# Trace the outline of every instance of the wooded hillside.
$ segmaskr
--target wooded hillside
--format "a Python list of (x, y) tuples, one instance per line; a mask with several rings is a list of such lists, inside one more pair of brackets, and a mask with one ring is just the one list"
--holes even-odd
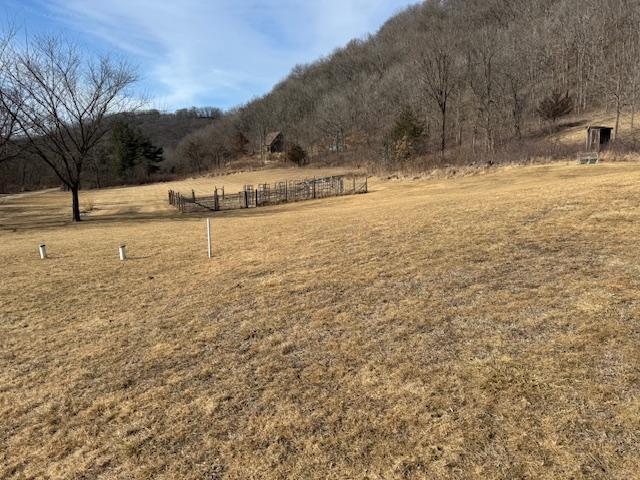
[[(299, 164), (328, 158), (337, 163), (353, 161), (383, 170), (400, 169), (424, 170), (439, 165), (502, 161), (539, 156), (559, 156), (575, 153), (550, 141), (547, 134), (562, 128), (568, 115), (586, 123), (592, 112), (607, 112), (614, 120), (614, 144), (619, 148), (635, 148), (635, 108), (640, 72), (640, 3), (633, 0), (427, 0), (392, 17), (376, 34), (354, 41), (313, 63), (297, 66), (267, 94), (225, 113), (215, 108), (183, 109), (171, 115), (154, 111), (117, 117), (131, 127), (130, 137), (138, 138), (128, 149), (135, 153), (150, 147), (163, 148), (163, 154), (154, 155), (152, 169), (147, 159), (126, 161), (142, 166), (127, 172), (114, 163), (113, 136), (106, 136), (101, 149), (97, 149), (83, 172), (82, 187), (159, 179), (158, 175), (179, 174), (227, 168), (237, 159), (250, 155), (263, 157), (265, 139), (270, 132), (283, 132), (288, 159)], [(0, 191), (47, 186), (58, 182), (42, 163), (28, 161), (0, 162)], [(622, 139), (617, 128), (622, 114), (630, 118), (630, 135)]]
[(481, 158), (489, 159), (515, 141), (519, 144), (533, 135), (555, 129), (562, 116), (605, 109), (619, 116), (624, 110), (633, 117), (639, 73), (640, 29), (640, 3), (629, 0), (432, 0), (408, 9), (389, 20), (374, 36), (354, 41), (309, 65), (298, 66), (267, 95), (253, 100), (225, 117), (223, 122), (188, 137), (178, 149), (186, 163), (190, 152), (197, 152), (199, 163), (219, 164), (219, 156), (234, 157), (232, 136), (241, 134), (249, 140), (248, 148), (257, 153), (267, 132), (276, 130), (284, 132), (286, 138), (313, 153), (354, 152), (379, 165), (393, 168), (411, 163), (417, 154), (430, 155), (433, 162), (449, 155), (447, 162)]
[[(125, 125), (145, 141), (162, 150), (157, 160), (158, 164), (152, 172), (164, 174), (171, 173), (176, 169), (172, 153), (183, 138), (189, 134), (213, 123), (223, 115), (219, 109), (209, 108), (182, 109), (172, 113), (167, 113), (156, 110), (148, 110), (135, 113), (121, 114), (109, 119), (113, 125)], [(83, 187), (100, 187), (128, 183), (136, 183), (158, 179), (157, 175), (151, 175), (139, 168), (133, 170), (124, 168), (117, 154), (118, 149), (124, 146), (111, 134), (106, 136), (89, 160), (83, 178)], [(27, 151), (23, 149), (19, 155), (5, 162), (0, 162), (0, 193), (34, 189), (58, 185), (60, 181), (49, 167)], [(128, 158), (129, 163), (136, 163), (135, 158)]]

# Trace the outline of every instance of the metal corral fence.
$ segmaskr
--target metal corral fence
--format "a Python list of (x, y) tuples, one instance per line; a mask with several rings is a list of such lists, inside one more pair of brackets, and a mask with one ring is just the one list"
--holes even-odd
[(232, 194), (225, 194), (224, 188), (215, 188), (212, 196), (197, 196), (193, 190), (189, 196), (172, 190), (168, 192), (169, 204), (177, 208), (182, 212), (188, 212), (206, 209), (216, 211), (248, 208), (336, 196), (368, 193), (368, 182), (366, 176), (343, 175), (297, 180), (280, 181), (270, 184), (258, 184), (256, 189), (253, 185), (245, 185), (242, 191)]

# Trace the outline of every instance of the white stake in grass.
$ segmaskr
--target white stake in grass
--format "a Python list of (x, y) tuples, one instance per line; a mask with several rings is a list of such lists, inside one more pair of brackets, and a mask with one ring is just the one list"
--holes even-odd
[(41, 259), (45, 259), (47, 258), (46, 245), (43, 243), (39, 245), (39, 249), (40, 257)]
[(212, 258), (212, 251), (211, 230), (211, 223), (209, 218), (206, 219), (207, 231), (207, 237), (208, 257), (209, 259)]
[(125, 244), (121, 244), (119, 247), (119, 257), (121, 261), (127, 260), (126, 259), (126, 246)]

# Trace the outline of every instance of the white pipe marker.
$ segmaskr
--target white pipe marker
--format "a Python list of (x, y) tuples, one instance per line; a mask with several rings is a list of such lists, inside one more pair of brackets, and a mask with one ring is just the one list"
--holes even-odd
[(119, 257), (121, 261), (127, 260), (126, 259), (126, 245), (123, 244), (119, 246)]
[(208, 255), (208, 259), (212, 258), (212, 253), (211, 232), (211, 223), (209, 218), (206, 219), (207, 229), (207, 237)]

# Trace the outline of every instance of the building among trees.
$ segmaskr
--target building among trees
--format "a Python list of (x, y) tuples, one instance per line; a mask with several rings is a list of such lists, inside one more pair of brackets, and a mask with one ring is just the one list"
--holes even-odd
[(280, 153), (284, 151), (284, 137), (282, 133), (278, 131), (267, 133), (265, 139), (265, 143), (262, 149), (267, 153)]

